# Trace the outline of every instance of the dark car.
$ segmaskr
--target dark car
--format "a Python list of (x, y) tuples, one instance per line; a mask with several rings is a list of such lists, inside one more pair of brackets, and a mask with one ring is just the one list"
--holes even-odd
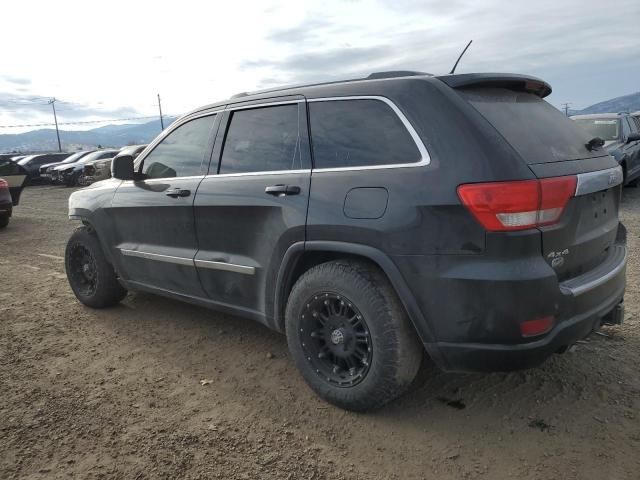
[(640, 177), (640, 125), (633, 116), (627, 113), (606, 113), (604, 114), (576, 115), (571, 117), (578, 125), (586, 131), (591, 138), (599, 138), (603, 140), (605, 149), (616, 159), (623, 169), (625, 185), (636, 185)]
[(0, 160), (0, 178), (3, 178), (7, 182), (14, 206), (18, 205), (22, 191), (27, 179), (27, 170), (12, 159), (6, 158)]
[(67, 165), (73, 163), (75, 163), (88, 154), (93, 152), (96, 150), (90, 150), (84, 151), (77, 152), (62, 160), (64, 161), (45, 164), (40, 167), (40, 179), (45, 180), (52, 181), (53, 176), (52, 174), (55, 167), (62, 165)]
[(84, 167), (87, 163), (97, 160), (115, 157), (114, 156), (119, 152), (116, 150), (98, 150), (84, 156), (74, 163), (60, 165), (53, 168), (52, 179), (55, 183), (63, 184), (69, 187), (77, 185), (79, 179), (83, 173)]
[(96, 309), (116, 304), (131, 290), (151, 292), (254, 319), (286, 335), (292, 359), (309, 385), (325, 400), (351, 410), (373, 409), (403, 393), (414, 380), (425, 350), (436, 365), (447, 371), (502, 371), (533, 367), (607, 323), (621, 322), (626, 268), (626, 232), (618, 218), (623, 169), (603, 148), (587, 144), (591, 137), (546, 101), (551, 86), (537, 78), (511, 74), (468, 74), (437, 76), (391, 71), (356, 80), (287, 88), (242, 95), (194, 110), (171, 125), (135, 160), (123, 155), (112, 161), (112, 178), (71, 194), (68, 215), (85, 223), (69, 239), (65, 253), (66, 270), (72, 290), (81, 302)]
[(9, 220), (12, 215), (13, 200), (9, 190), (9, 186), (8, 182), (4, 179), (0, 178), (0, 228), (4, 228), (9, 224)]
[[(107, 158), (103, 159), (95, 160), (84, 165), (83, 175), (78, 180), (78, 184), (86, 186), (96, 182), (110, 178), (111, 174), (111, 168), (112, 158)], [(117, 155), (127, 155), (131, 156), (135, 159), (146, 147), (148, 145), (133, 145), (121, 148)]]
[(27, 170), (27, 182), (37, 182), (40, 178), (40, 167), (45, 164), (61, 161), (70, 156), (72, 153), (49, 153), (45, 154), (36, 154), (27, 156), (19, 160), (17, 163)]

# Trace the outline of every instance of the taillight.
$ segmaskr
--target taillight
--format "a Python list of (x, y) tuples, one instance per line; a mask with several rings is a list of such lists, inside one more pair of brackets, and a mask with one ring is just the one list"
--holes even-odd
[(8, 184), (4, 179), (0, 179), (0, 189), (8, 189)]
[(460, 185), (457, 190), (459, 198), (481, 224), (489, 231), (509, 231), (522, 230), (555, 223), (560, 218), (569, 199), (574, 195), (577, 181), (576, 176), (564, 176), (534, 180), (482, 183)]

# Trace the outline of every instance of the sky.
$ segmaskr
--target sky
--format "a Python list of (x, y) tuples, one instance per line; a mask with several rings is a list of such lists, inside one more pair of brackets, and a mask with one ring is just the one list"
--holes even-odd
[(374, 71), (405, 69), (440, 74), (448, 72), (469, 39), (474, 41), (458, 67), (457, 73), (484, 71), (526, 73), (548, 80), (555, 92), (547, 99), (556, 106), (568, 101), (576, 110), (607, 99), (640, 91), (640, 0), (510, 0), (410, 0), (380, 1), (356, 0), (288, 1), (214, 1), (144, 2), (113, 0), (108, 2), (4, 0), (0, 42), (0, 133), (15, 133), (40, 127), (4, 128), (8, 125), (34, 125), (54, 121), (49, 99), (54, 97), (60, 124), (95, 121), (103, 122), (60, 126), (67, 129), (96, 128), (109, 120), (157, 116), (157, 93), (161, 95), (164, 114), (179, 114), (240, 92), (283, 85), (363, 76)]

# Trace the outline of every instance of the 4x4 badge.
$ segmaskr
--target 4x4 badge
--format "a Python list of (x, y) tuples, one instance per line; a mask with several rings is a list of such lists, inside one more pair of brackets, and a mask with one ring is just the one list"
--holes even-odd
[(563, 265), (565, 261), (564, 257), (569, 254), (569, 249), (565, 249), (561, 251), (552, 251), (546, 256), (551, 259), (551, 266), (554, 268), (558, 268)]

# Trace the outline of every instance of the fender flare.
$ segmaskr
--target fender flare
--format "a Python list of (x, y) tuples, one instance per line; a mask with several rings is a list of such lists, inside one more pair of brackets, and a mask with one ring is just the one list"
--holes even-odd
[(389, 256), (377, 249), (367, 245), (333, 241), (308, 241), (293, 243), (284, 255), (276, 280), (276, 288), (274, 306), (274, 325), (277, 331), (284, 331), (284, 319), (280, 312), (283, 312), (286, 301), (285, 285), (289, 283), (298, 261), (302, 258), (305, 252), (318, 251), (355, 255), (366, 258), (376, 264), (386, 275), (399, 297), (416, 331), (432, 360), (438, 365), (443, 366), (445, 362), (438, 349), (432, 328), (420, 309), (404, 278)]

